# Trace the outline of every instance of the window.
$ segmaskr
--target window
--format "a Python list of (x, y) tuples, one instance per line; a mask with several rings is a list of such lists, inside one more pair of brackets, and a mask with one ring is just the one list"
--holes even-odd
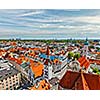
[(1, 87), (4, 88), (4, 86)]
[(15, 87), (15, 84), (12, 85)]
[(8, 86), (8, 84), (5, 85)]
[(15, 84), (18, 85), (18, 82)]
[(8, 90), (8, 88), (5, 89)]
[(11, 73), (13, 72), (9, 72), (9, 75), (13, 74)]
[(10, 83), (11, 84), (12, 84), (11, 80)]
[[(8, 74), (5, 74), (5, 76), (8, 76)], [(6, 79), (5, 78), (5, 80), (6, 80)]]
[(6, 81), (6, 85), (8, 82), (9, 81)]
[(0, 81), (3, 82), (3, 80)]
[(10, 86), (10, 90), (12, 87), (13, 86)]
[(14, 87), (14, 90), (16, 90), (16, 87)]
[(11, 78), (14, 80), (15, 80), (15, 78)]
[(8, 78), (11, 79), (11, 77)]
[(15, 83), (15, 81), (12, 82)]
[(18, 76), (15, 77), (18, 78)]
[(11, 82), (11, 79), (9, 79), (9, 82)]

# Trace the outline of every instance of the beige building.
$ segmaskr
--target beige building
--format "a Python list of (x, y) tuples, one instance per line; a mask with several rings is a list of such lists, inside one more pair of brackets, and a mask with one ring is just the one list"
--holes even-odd
[(21, 74), (15, 69), (12, 69), (8, 70), (2, 70), (0, 73), (0, 90), (15, 90), (19, 87), (20, 87), (21, 78)]

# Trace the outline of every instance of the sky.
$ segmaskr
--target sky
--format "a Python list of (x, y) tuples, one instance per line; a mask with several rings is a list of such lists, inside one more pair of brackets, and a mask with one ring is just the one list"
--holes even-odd
[(1, 9), (0, 12), (0, 39), (9, 39), (13, 38), (32, 39), (58, 39), (75, 38), (99, 38), (100, 36), (100, 9), (8, 9)]

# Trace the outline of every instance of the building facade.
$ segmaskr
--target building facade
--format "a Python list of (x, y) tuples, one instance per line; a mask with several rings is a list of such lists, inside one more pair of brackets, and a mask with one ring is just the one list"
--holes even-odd
[(16, 90), (19, 86), (20, 88), (21, 82), (21, 74), (15, 69), (11, 69), (13, 70), (4, 70), (0, 72), (0, 90)]

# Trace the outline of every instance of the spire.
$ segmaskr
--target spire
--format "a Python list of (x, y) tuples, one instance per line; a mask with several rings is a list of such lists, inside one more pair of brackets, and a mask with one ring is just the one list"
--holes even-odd
[(49, 46), (47, 46), (47, 49), (46, 53), (47, 57), (44, 63), (46, 65), (50, 64), (49, 63), (49, 57), (50, 53)]
[(49, 47), (48, 45), (47, 48), (46, 55), (49, 56), (50, 52)]

